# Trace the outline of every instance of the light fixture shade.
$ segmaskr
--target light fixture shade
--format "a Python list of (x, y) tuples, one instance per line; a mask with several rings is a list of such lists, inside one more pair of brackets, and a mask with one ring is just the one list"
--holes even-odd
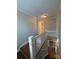
[(48, 14), (46, 13), (45, 13), (41, 15), (41, 18), (47, 18)]

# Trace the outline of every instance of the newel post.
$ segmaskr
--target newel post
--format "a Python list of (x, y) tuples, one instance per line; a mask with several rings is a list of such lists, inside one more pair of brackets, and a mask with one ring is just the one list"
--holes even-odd
[(33, 36), (29, 36), (28, 38), (29, 44), (30, 55), (30, 59), (36, 59), (36, 54), (35, 43), (35, 39), (33, 39)]

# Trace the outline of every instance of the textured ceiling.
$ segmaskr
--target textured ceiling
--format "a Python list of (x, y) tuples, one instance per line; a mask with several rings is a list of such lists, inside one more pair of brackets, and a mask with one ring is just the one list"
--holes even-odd
[(35, 16), (39, 16), (44, 13), (46, 13), (51, 16), (55, 16), (57, 13), (58, 8), (60, 1), (61, 0), (17, 0), (17, 10), (18, 10), (27, 14)]

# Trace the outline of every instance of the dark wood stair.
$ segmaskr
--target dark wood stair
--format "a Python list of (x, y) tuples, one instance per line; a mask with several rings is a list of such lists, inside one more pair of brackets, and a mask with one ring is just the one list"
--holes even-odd
[(20, 50), (17, 54), (17, 59), (21, 59), (19, 58), (24, 59), (30, 59), (29, 47), (29, 43), (20, 48)]
[[(17, 54), (17, 59), (30, 59), (29, 47), (29, 43), (25, 45), (21, 48), (20, 49), (20, 50)], [(43, 59), (58, 59), (54, 56), (57, 55), (55, 53), (55, 49), (50, 47), (53, 43), (54, 45), (54, 43), (50, 41), (49, 43), (50, 45), (48, 48), (48, 55)], [(52, 38), (53, 37), (48, 37), (48, 40), (54, 39), (58, 39), (56, 37)]]

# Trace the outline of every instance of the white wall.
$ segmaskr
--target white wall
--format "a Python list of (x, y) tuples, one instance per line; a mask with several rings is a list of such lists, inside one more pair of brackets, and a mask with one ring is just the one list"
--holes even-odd
[(51, 31), (56, 31), (56, 17), (48, 17), (46, 20), (46, 30)]
[(29, 35), (37, 33), (36, 32), (36, 18), (32, 16), (27, 15), (19, 11), (17, 11), (17, 48), (19, 48), (21, 44), (22, 44), (27, 41), (28, 41), (27, 38)]

